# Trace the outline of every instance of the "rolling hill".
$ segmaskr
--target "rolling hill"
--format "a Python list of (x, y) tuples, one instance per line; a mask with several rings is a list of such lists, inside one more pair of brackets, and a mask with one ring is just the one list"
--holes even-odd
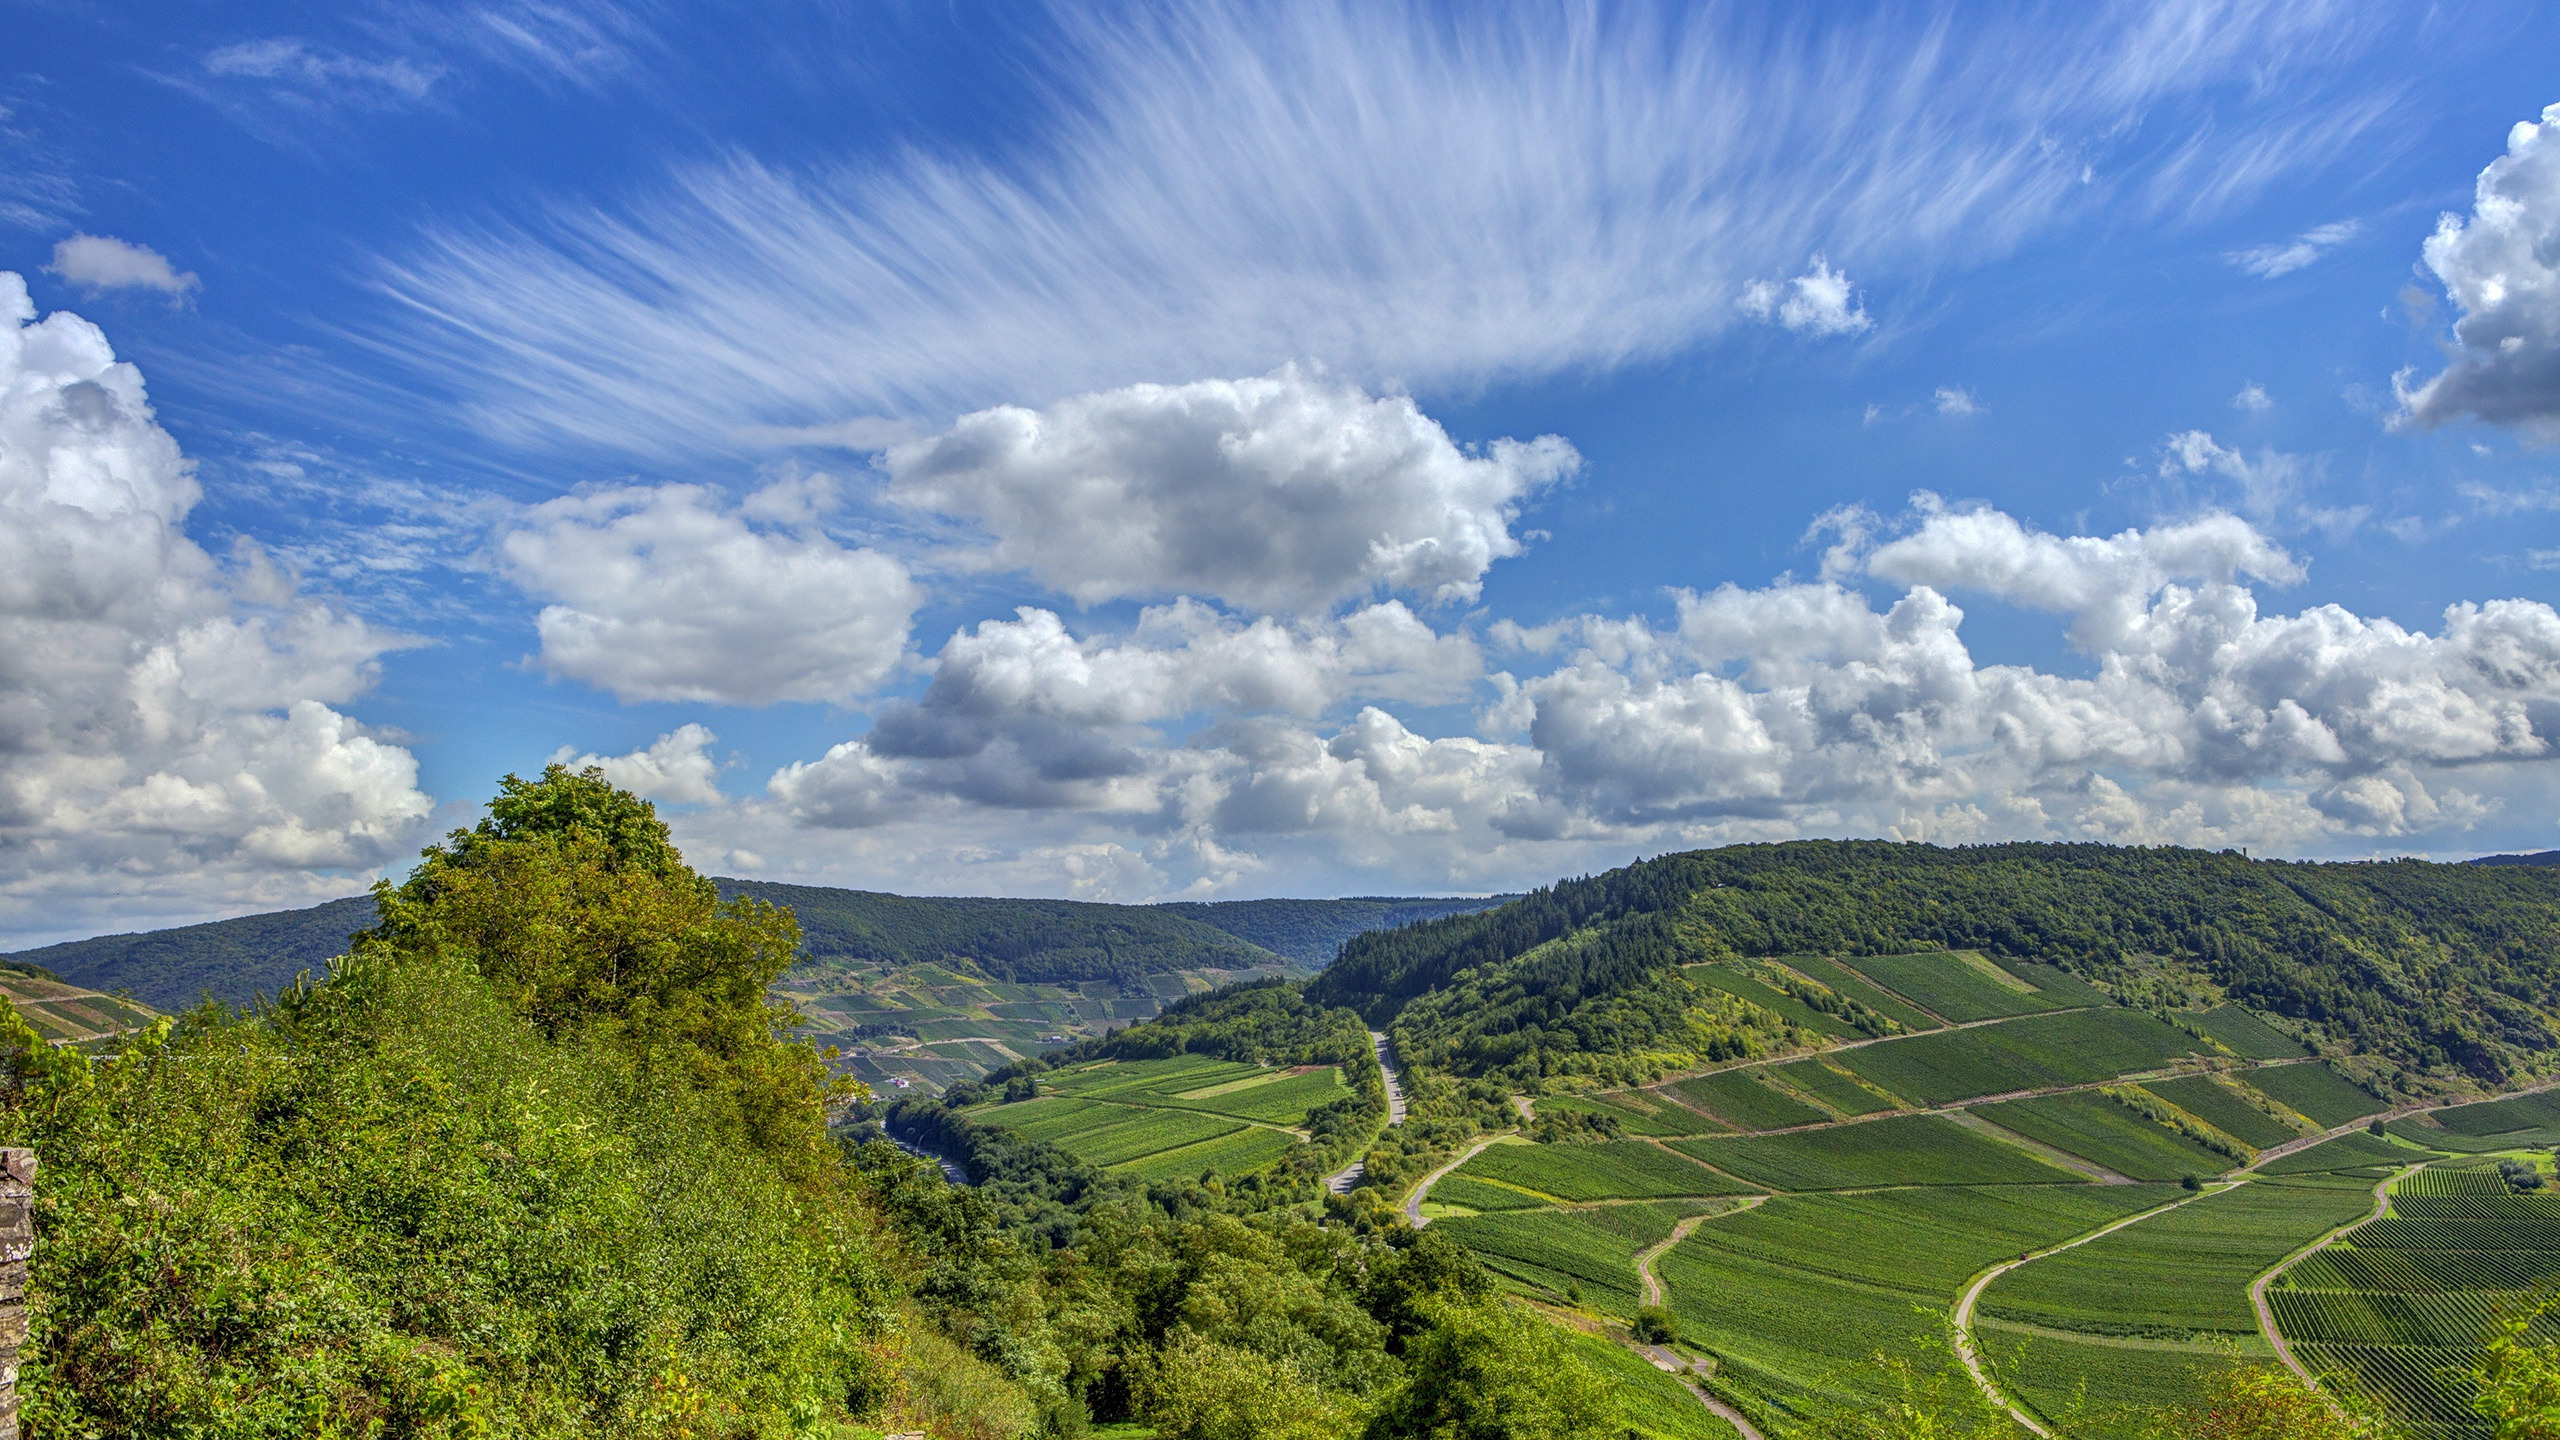
[[(1043, 900), (925, 897), (721, 879), (722, 896), (745, 895), (793, 908), (804, 931), (804, 969), (830, 970), (854, 961), (885, 968), (959, 963), (970, 975), (999, 982), (1050, 985), (1115, 981), (1144, 995), (1148, 976), (1320, 967), (1352, 934), (1489, 907), (1507, 898), (1294, 900), (1128, 905)], [(150, 932), (96, 937), (0, 957), (0, 961), (39, 967), (77, 986), (132, 996), (160, 1010), (184, 1009), (208, 995), (238, 1005), (272, 993), (345, 951), (348, 935), (374, 924), (373, 900), (357, 895), (317, 906)]]

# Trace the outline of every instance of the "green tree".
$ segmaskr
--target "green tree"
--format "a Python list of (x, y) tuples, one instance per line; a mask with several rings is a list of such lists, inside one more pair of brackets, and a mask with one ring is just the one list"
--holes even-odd
[(2495, 1440), (2560, 1440), (2560, 1346), (2534, 1340), (2528, 1331), (2552, 1307), (2547, 1304), (2527, 1314), (2503, 1319), (2488, 1341), (2485, 1356), (2472, 1374), (2478, 1388), (2476, 1405), (2481, 1415), (2492, 1423)]
[(422, 863), (403, 885), (378, 885), (379, 925), (357, 937), (358, 952), (451, 953), (466, 959), (535, 1026), (554, 1039), (574, 1032), (620, 1048), (648, 1068), (677, 1064), (697, 1087), (730, 1104), (763, 1146), (810, 1169), (822, 1146), (825, 1103), (837, 1093), (820, 1056), (785, 1038), (798, 1016), (769, 999), (768, 987), (791, 965), (800, 937), (791, 913), (749, 898), (722, 903), (711, 881), (686, 865), (651, 804), (613, 787), (596, 768), (574, 773), (555, 763), (534, 782), (507, 775), (484, 820), (423, 851)]
[(1367, 1429), (1368, 1440), (1584, 1440), (1608, 1433), (1614, 1412), (1605, 1380), (1572, 1351), (1561, 1329), (1498, 1304), (1440, 1308), (1431, 1326), (1406, 1346), (1407, 1384), (1390, 1398)]

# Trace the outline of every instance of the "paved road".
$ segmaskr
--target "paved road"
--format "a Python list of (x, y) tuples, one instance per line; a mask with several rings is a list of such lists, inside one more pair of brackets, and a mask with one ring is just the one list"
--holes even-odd
[[(1370, 1031), (1370, 1036), (1379, 1065), (1388, 1101), (1390, 1127), (1401, 1125), (1407, 1117), (1407, 1107), (1389, 1037), (1382, 1032)], [(1348, 1166), (1326, 1178), (1325, 1185), (1330, 1192), (1338, 1194), (1347, 1193), (1365, 1176), (1365, 1159), (1354, 1159)]]
[(1503, 1136), (1496, 1135), (1479, 1138), (1456, 1157), (1425, 1177), (1415, 1187), (1408, 1198), (1405, 1208), (1409, 1223), (1416, 1229), (1425, 1227), (1428, 1221), (1421, 1212), (1425, 1197), (1432, 1186)]

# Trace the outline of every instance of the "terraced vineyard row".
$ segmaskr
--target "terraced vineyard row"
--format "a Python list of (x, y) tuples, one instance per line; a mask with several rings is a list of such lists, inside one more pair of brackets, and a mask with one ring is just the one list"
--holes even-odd
[[(2491, 1433), (2475, 1412), (2468, 1372), (2482, 1357), (2485, 1338), (2505, 1319), (2531, 1315), (2560, 1275), (2560, 1199), (2546, 1193), (2517, 1193), (2497, 1167), (2490, 1145), (2501, 1141), (2517, 1155), (2535, 1157), (2560, 1103), (2548, 1095), (2528, 1095), (2403, 1119), (2387, 1127), (2407, 1158), (2435, 1157), (2429, 1167), (2390, 1182), (2387, 1212), (2294, 1265), (2267, 1291), (2271, 1318), (2305, 1363), (2378, 1405), (2412, 1433), (2433, 1440), (2469, 1440)], [(2546, 1318), (2534, 1322), (2544, 1339), (2560, 1337), (2560, 1328)]]
[(1143, 1179), (1167, 1179), (1211, 1170), (1233, 1177), (1270, 1165), (1301, 1141), (1287, 1129), (1303, 1121), (1308, 1111), (1351, 1094), (1334, 1068), (1293, 1070), (1222, 1061), (1187, 1054), (1159, 1061), (1104, 1061), (1043, 1077), (1038, 1097), (976, 1108), (973, 1117), (1069, 1150), (1090, 1163)]

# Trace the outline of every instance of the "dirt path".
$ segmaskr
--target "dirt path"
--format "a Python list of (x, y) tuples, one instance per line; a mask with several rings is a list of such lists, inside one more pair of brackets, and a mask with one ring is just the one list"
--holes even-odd
[(1994, 1266), (1977, 1277), (1962, 1294), (1950, 1318), (1953, 1348), (1979, 1390), (2033, 1434), (2051, 1439), (2053, 1432), (1999, 1390), (1982, 1362), (1971, 1328), (1972, 1313), (1981, 1294), (1998, 1277), (2024, 1264), (2083, 1245), (2154, 1216), (2214, 1194), (2225, 1193), (2231, 1186), (2216, 1186), (2128, 1216), (2077, 1237)]
[(1756, 1207), (1770, 1198), (1765, 1195), (1746, 1197), (1743, 1202), (1727, 1209), (1685, 1218), (1677, 1224), (1669, 1238), (1637, 1254), (1636, 1263), (1642, 1285), (1643, 1304), (1656, 1307), (1665, 1303), (1665, 1289), (1653, 1267), (1660, 1256), (1684, 1240), (1706, 1220), (1727, 1217)]
[(2251, 1283), (2249, 1295), (2261, 1334), (2267, 1339), (2282, 1362), (2316, 1392), (2323, 1390), (2316, 1376), (2301, 1363), (2277, 1327), (2266, 1294), (2271, 1284), (2296, 1263), (2345, 1235), (2383, 1216), (2388, 1207), (2388, 1188), (2397, 1181), (2424, 1168), (2430, 1161), (2421, 1161), (2379, 1181), (2374, 1189), (2374, 1207), (2370, 1214), (2329, 1231), (2290, 1254)]
[(1416, 1230), (1425, 1227), (1428, 1222), (1421, 1212), (1425, 1197), (1433, 1185), (1503, 1136), (1495, 1135), (1478, 1139), (1456, 1157), (1423, 1178), (1409, 1195), (1405, 1208), (1408, 1221)]
[(1612, 1340), (1646, 1359), (1658, 1369), (1669, 1372), (1713, 1414), (1734, 1428), (1742, 1440), (1767, 1440), (1744, 1415), (1704, 1387), (1690, 1363), (1664, 1348), (1642, 1344), (1622, 1330), (1617, 1330), (1584, 1313), (1533, 1300), (1521, 1300), (1523, 1305), (1552, 1322), (1598, 1338)]

